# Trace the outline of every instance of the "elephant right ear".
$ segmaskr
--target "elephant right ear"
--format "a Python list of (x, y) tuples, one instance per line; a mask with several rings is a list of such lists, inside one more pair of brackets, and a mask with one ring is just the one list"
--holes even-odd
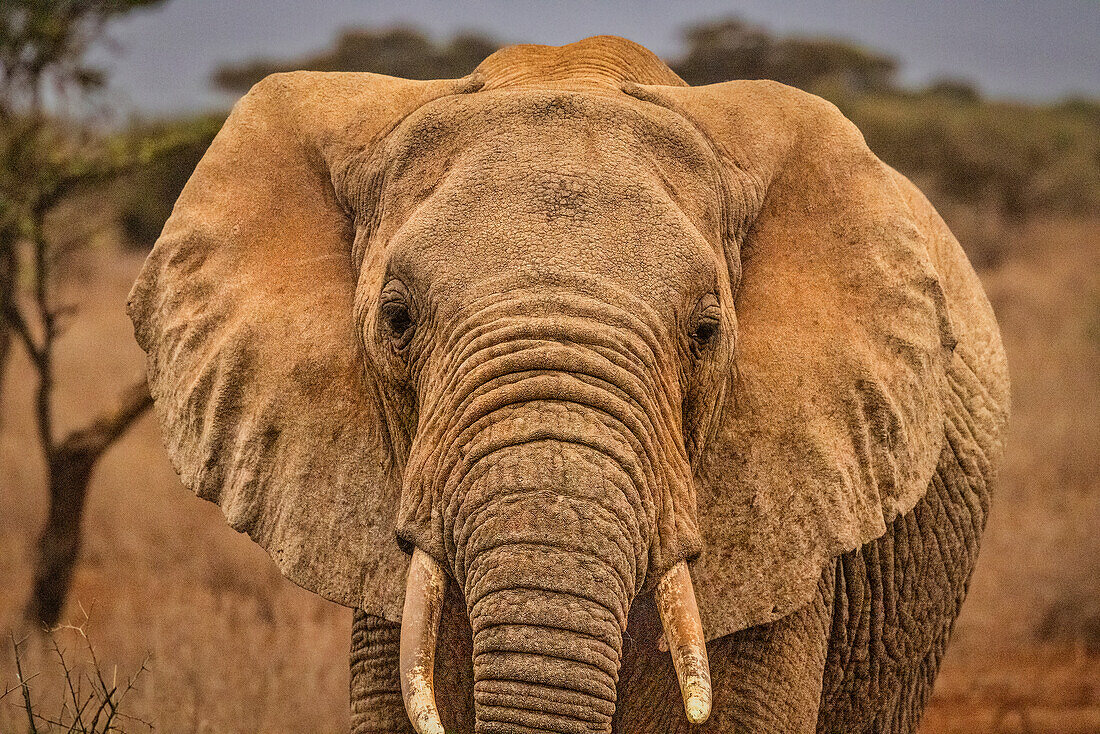
[(477, 88), (474, 79), (419, 82), (376, 75), (296, 72), (267, 77), (240, 100), (181, 194), (130, 295), (129, 309), (138, 342), (148, 355), (148, 379), (169, 454), (185, 486), (221, 507), (230, 525), (264, 547), (287, 578), (325, 598), (393, 620), (399, 620), (408, 561), (395, 540), (394, 521), (401, 484), (400, 469), (382, 413), (379, 384), (353, 319), (357, 271), (352, 252), (356, 224), (371, 220), (373, 212), (349, 211), (363, 199), (354, 189), (357, 167), (401, 118), (432, 99)]
[(708, 639), (775, 620), (811, 601), (831, 560), (884, 535), (891, 521), (914, 508), (929, 486), (945, 441), (946, 407), (952, 399), (947, 376), (956, 340), (944, 290), (930, 250), (936, 236), (899, 188), (897, 175), (874, 156), (858, 131), (831, 103), (776, 83), (744, 81), (700, 87), (645, 87), (635, 94), (681, 112), (710, 139), (726, 176), (727, 234), (725, 243), (733, 308), (727, 322), (737, 324), (736, 344), (724, 408), (716, 417), (713, 435), (701, 454), (697, 474), (697, 506), (704, 547), (691, 572)]

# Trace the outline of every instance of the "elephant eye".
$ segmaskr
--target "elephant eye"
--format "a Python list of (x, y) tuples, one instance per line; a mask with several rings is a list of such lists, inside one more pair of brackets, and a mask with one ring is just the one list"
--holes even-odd
[(697, 323), (695, 329), (691, 335), (692, 345), (692, 350), (696, 357), (700, 356), (702, 351), (712, 346), (716, 341), (720, 331), (720, 323), (717, 318), (710, 316), (703, 316)]
[(704, 317), (697, 325), (695, 330), (692, 335), (692, 339), (701, 346), (709, 346), (717, 337), (719, 330), (719, 323), (717, 319), (708, 317)]
[(700, 302), (697, 308), (693, 330), (690, 335), (692, 352), (697, 357), (701, 356), (702, 352), (715, 344), (720, 336), (721, 326), (721, 313), (717, 298), (712, 294), (707, 294)]
[(412, 316), (407, 305), (401, 301), (389, 301), (382, 304), (380, 309), (381, 325), (387, 337), (393, 341), (398, 348), (405, 346), (411, 337), (414, 327)]

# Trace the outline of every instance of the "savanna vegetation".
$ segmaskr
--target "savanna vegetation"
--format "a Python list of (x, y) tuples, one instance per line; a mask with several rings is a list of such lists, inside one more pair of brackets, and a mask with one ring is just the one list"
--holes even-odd
[[(103, 74), (86, 64), (86, 53), (114, 18), (149, 2), (74, 0), (53, 5), (15, 2), (0, 9), (0, 287), (4, 315), (0, 354), (0, 632), (12, 631), (0, 661), (0, 731), (141, 731), (151, 723), (163, 732), (346, 730), (348, 613), (283, 581), (263, 552), (226, 527), (217, 509), (180, 490), (138, 387), (142, 361), (123, 308), (130, 283), (185, 181), (225, 114), (105, 125), (95, 106)], [(987, 99), (966, 80), (947, 79), (916, 90), (898, 84), (898, 59), (839, 40), (780, 36), (732, 19), (687, 30), (683, 53), (669, 62), (689, 83), (702, 84), (733, 78), (771, 78), (813, 91), (833, 101), (861, 128), (871, 148), (927, 191), (971, 256), (999, 314), (1012, 370), (1014, 413), (1009, 452), (977, 573), (924, 725), (927, 732), (1100, 732), (1100, 305), (1100, 102), (1081, 98), (1036, 105)], [(255, 60), (216, 69), (211, 84), (237, 95), (268, 73), (284, 69), (363, 70), (416, 78), (461, 76), (501, 43), (471, 34), (440, 42), (411, 29), (346, 31), (329, 48), (302, 59)], [(54, 616), (43, 614), (38, 586), (59, 574), (41, 571), (44, 531), (58, 512), (56, 477), (78, 464), (61, 449), (105, 424), (111, 431), (84, 470), (83, 543), (69, 583), (53, 589)], [(65, 538), (81, 538), (67, 516)], [(43, 620), (55, 628), (50, 636), (37, 633)]]

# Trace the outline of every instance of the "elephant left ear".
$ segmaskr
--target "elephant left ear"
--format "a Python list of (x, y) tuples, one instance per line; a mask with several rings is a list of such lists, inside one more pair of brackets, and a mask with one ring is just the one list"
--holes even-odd
[(705, 630), (709, 639), (784, 616), (813, 598), (825, 566), (835, 557), (883, 535), (890, 521), (914, 507), (930, 483), (943, 444), (946, 371), (955, 342), (942, 286), (929, 254), (929, 234), (922, 230), (895, 182), (896, 174), (870, 152), (857, 129), (826, 101), (773, 82), (732, 82), (705, 87), (649, 89), (667, 105), (680, 110), (712, 140), (727, 178), (727, 254), (737, 332), (733, 373), (729, 374), (724, 407), (697, 465), (697, 508), (705, 549), (692, 568)]
[(363, 323), (355, 317), (357, 286), (374, 272), (360, 266), (354, 251), (357, 231), (377, 214), (363, 170), (385, 136), (410, 113), (431, 101), (477, 88), (479, 79), (413, 81), (365, 73), (294, 72), (273, 75), (258, 83), (236, 106), (186, 185), (130, 294), (129, 309), (138, 343), (147, 353), (149, 383), (168, 453), (185, 486), (220, 506), (229, 524), (264, 548), (287, 578), (329, 600), (395, 621), (400, 620), (408, 561), (394, 533), (403, 464), (384, 406), (384, 381), (363, 340)]

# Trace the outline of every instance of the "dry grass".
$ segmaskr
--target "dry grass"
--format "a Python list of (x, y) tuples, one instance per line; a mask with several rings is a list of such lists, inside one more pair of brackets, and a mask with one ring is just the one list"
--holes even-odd
[[(1011, 233), (1011, 252), (997, 268), (981, 275), (999, 317), (1013, 381), (1013, 416), (1008, 450), (975, 576), (927, 716), (924, 732), (1017, 732), (1029, 734), (1100, 732), (1100, 445), (1100, 222), (1091, 219), (1036, 222)], [(981, 234), (959, 226), (960, 240)]]
[[(924, 732), (1098, 732), (1100, 725), (1100, 404), (1100, 226), (1095, 220), (1044, 221), (1009, 231), (1011, 253), (983, 276), (1000, 316), (1014, 377), (1015, 413), (1009, 455), (972, 591), (927, 717)], [(149, 654), (149, 670), (127, 698), (128, 711), (164, 732), (335, 731), (347, 729), (347, 652), (351, 613), (304, 592), (280, 578), (263, 552), (225, 526), (217, 509), (181, 490), (161, 450), (152, 418), (147, 417), (106, 457), (94, 481), (87, 516), (87, 544), (72, 596), (88, 609), (98, 656), (132, 673)], [(81, 422), (140, 370), (141, 358), (123, 310), (126, 293), (142, 258), (103, 252), (78, 265), (73, 279), (94, 285), (63, 344), (61, 412), (67, 425)], [(41, 459), (36, 455), (28, 414), (31, 380), (26, 363), (15, 363), (0, 425), (0, 632), (17, 622), (29, 581), (28, 552), (44, 513)], [(0, 701), (0, 732), (25, 729), (22, 711)], [(32, 683), (42, 697), (59, 695), (61, 678), (44, 674)], [(0, 657), (0, 693), (14, 681), (10, 649)], [(958, 220), (961, 239), (989, 237), (976, 223)], [(32, 669), (48, 669), (45, 649), (27, 659)]]
[(926, 713), (922, 730), (926, 734), (1095, 734), (1100, 731), (1100, 658), (1065, 646), (1039, 647), (1024, 643), (1018, 651), (992, 650), (968, 658), (953, 652), (947, 660), (937, 685), (932, 704)]

